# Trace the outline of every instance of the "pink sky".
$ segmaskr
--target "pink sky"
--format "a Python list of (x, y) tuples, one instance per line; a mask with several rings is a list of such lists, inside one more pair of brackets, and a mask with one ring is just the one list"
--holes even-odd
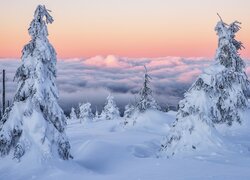
[(59, 58), (88, 57), (98, 55), (105, 55), (113, 54), (121, 56), (136, 57), (154, 57), (173, 56), (196, 57), (213, 57), (217, 46), (217, 37), (214, 31), (214, 27), (219, 18), (215, 15), (218, 11), (225, 21), (229, 23), (237, 19), (242, 22), (242, 30), (238, 33), (238, 37), (244, 44), (246, 48), (240, 53), (245, 57), (250, 58), (250, 38), (249, 34), (250, 30), (250, 25), (249, 21), (250, 13), (249, 9), (250, 5), (250, 1), (242, 0), (235, 1), (231, 0), (209, 0), (203, 1), (197, 0), (181, 1), (159, 0), (107, 0), (103, 1), (97, 0), (76, 0), (72, 1), (60, 0), (55, 0), (51, 1), (47, 0), (14, 0), (1, 2), (0, 11), (0, 20), (1, 24), (0, 33), (0, 57), (20, 57), (22, 48), (30, 39), (27, 30), (37, 4), (41, 3), (46, 5), (48, 9), (52, 9), (55, 22), (51, 25), (49, 25), (50, 41), (56, 49)]

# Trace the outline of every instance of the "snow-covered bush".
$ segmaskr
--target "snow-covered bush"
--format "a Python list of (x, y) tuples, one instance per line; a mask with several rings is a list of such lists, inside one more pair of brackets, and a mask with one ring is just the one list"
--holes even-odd
[(114, 100), (114, 97), (111, 95), (110, 95), (107, 97), (107, 101), (102, 112), (100, 116), (100, 119), (113, 120), (120, 117), (120, 113), (118, 107), (117, 108), (116, 104)]
[(81, 103), (83, 104), (79, 104), (79, 109), (80, 113), (79, 114), (79, 118), (81, 123), (84, 122), (89, 122), (93, 120), (94, 116), (91, 109), (91, 104), (89, 103)]
[(23, 155), (27, 153), (32, 152), (42, 159), (48, 157), (59, 156), (60, 158), (65, 160), (71, 158), (70, 151), (70, 144), (65, 134), (66, 118), (61, 108), (58, 104), (58, 91), (55, 83), (56, 73), (56, 53), (53, 47), (47, 38), (48, 34), (47, 28), (47, 24), (53, 22), (53, 20), (45, 6), (39, 5), (35, 11), (34, 18), (31, 23), (29, 29), (29, 33), (31, 37), (31, 41), (26, 45), (24, 47), (22, 51), (22, 63), (16, 72), (15, 78), (18, 82), (18, 88), (14, 98), (13, 104), (9, 107), (1, 120), (0, 127), (0, 155), (4, 156), (12, 153), (13, 158), (20, 160)]
[(130, 104), (129, 104), (125, 106), (124, 117), (125, 118), (130, 118), (133, 114), (134, 111), (136, 107), (134, 105)]
[(130, 104), (129, 104), (125, 106), (124, 117), (123, 115), (124, 121), (124, 125), (126, 125), (132, 122), (133, 125), (136, 121), (136, 116), (137, 116), (139, 111), (138, 110), (134, 105)]
[(69, 117), (70, 120), (74, 120), (73, 121), (78, 119), (75, 111), (75, 108), (72, 107), (71, 110)]
[(173, 126), (168, 135), (162, 144), (161, 151), (169, 156), (181, 151), (184, 152), (188, 152), (191, 150), (197, 150), (206, 149), (209, 147), (221, 147), (222, 141), (214, 127), (214, 123), (225, 123), (231, 126), (233, 122), (241, 122), (240, 113), (246, 108), (247, 102), (246, 93), (249, 83), (244, 68), (245, 66), (243, 61), (239, 56), (238, 51), (242, 46), (241, 42), (235, 41), (235, 33), (240, 29), (238, 21), (228, 25), (221, 20), (217, 24), (215, 29), (219, 37), (219, 43), (215, 60), (215, 63), (206, 69), (205, 69), (203, 74), (201, 74), (185, 95), (183, 100), (179, 101), (179, 108), (176, 120), (173, 125)]
[(96, 107), (96, 110), (94, 114), (93, 121), (98, 121), (100, 119), (100, 115)]

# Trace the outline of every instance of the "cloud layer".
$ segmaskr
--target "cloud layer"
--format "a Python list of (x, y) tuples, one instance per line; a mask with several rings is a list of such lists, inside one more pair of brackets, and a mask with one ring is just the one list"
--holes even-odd
[[(92, 108), (97, 108), (100, 110), (105, 102), (106, 97), (110, 92), (114, 95), (117, 102), (121, 109), (129, 102), (133, 102), (142, 84), (143, 80), (144, 69), (143, 65), (146, 65), (149, 72), (152, 78), (152, 82), (151, 86), (154, 92), (154, 96), (162, 107), (167, 105), (176, 106), (179, 100), (183, 97), (183, 93), (187, 90), (190, 85), (200, 73), (202, 73), (203, 69), (213, 62), (212, 60), (204, 58), (187, 58), (175, 57), (153, 58), (127, 58), (110, 55), (106, 57), (98, 56), (86, 59), (73, 59), (59, 60), (57, 66), (58, 71), (57, 76), (57, 83), (60, 93), (60, 103), (66, 112), (73, 106), (75, 106), (80, 102), (88, 101), (92, 103)], [(17, 67), (21, 64), (20, 60), (14, 59), (0, 59), (0, 69), (6, 68), (7, 74), (7, 98), (11, 101), (16, 89), (16, 82), (12, 82)], [(249, 77), (250, 75), (250, 61), (247, 61), (247, 67), (246, 71)]]

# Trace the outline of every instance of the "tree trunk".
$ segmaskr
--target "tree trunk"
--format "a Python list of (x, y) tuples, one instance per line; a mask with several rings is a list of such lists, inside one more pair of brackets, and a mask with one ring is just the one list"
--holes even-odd
[(2, 98), (2, 106), (3, 110), (2, 108), (2, 114), (4, 114), (5, 108), (5, 70), (3, 70), (3, 85), (2, 83), (3, 87)]

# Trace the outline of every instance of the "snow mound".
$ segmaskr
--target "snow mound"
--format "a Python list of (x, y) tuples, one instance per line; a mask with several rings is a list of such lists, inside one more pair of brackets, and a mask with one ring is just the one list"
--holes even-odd
[(189, 120), (188, 122), (188, 120), (184, 123), (182, 123), (181, 128), (178, 123), (174, 128), (170, 130), (169, 135), (163, 140), (163, 144), (167, 144), (166, 146), (162, 146), (162, 152), (159, 156), (166, 155), (169, 157), (175, 155), (181, 156), (185, 156), (193, 154), (206, 154), (209, 152), (214, 152), (220, 151), (225, 148), (226, 148), (226, 145), (224, 141), (222, 136), (215, 130), (217, 129), (212, 128), (205, 123), (201, 121), (196, 121), (194, 127), (194, 122)]
[[(202, 179), (206, 180), (213, 179), (217, 180), (224, 179), (250, 179), (250, 174), (249, 170), (250, 162), (250, 158), (249, 151), (244, 153), (234, 152), (224, 149), (221, 151), (216, 151), (207, 149), (203, 154), (195, 153), (191, 153), (182, 157), (178, 156), (168, 159), (155, 157), (156, 152), (160, 149), (160, 139), (168, 133), (158, 129), (156, 124), (153, 128), (144, 128), (141, 123), (136, 123), (135, 126), (130, 126), (123, 128), (120, 123), (122, 119), (117, 119), (113, 121), (102, 121), (87, 123), (84, 127), (80, 122), (69, 124), (67, 128), (67, 132), (71, 145), (71, 152), (75, 159), (67, 161), (57, 160), (51, 160), (45, 161), (39, 163), (34, 160), (35, 156), (30, 153), (19, 163), (14, 162), (11, 157), (7, 156), (0, 161), (0, 179), (17, 180), (37, 179), (38, 180), (52, 180), (57, 179), (64, 180), (73, 179), (101, 180), (105, 179), (114, 180), (140, 179), (147, 180), (157, 179), (158, 180), (164, 180), (168, 179), (175, 180), (185, 179), (186, 180)], [(241, 126), (233, 126), (229, 128), (216, 127), (224, 140), (227, 140), (237, 147), (241, 146), (250, 149), (250, 125), (248, 118), (250, 114), (250, 109), (244, 115), (244, 120)], [(142, 121), (150, 123), (169, 123), (169, 126), (175, 119), (176, 112), (170, 112), (166, 113), (154, 111), (156, 112), (146, 112), (139, 117)], [(152, 114), (159, 118), (149, 118), (146, 114)], [(115, 128), (115, 132), (110, 130)]]
[(170, 125), (173, 121), (175, 113), (171, 114), (152, 109), (149, 109), (142, 113), (138, 113), (131, 117), (131, 119), (126, 120), (129, 122), (127, 126), (125, 126), (125, 129), (131, 129), (149, 132), (155, 133), (159, 133), (159, 134), (168, 132), (170, 128)]
[(78, 157), (74, 160), (82, 166), (94, 172), (105, 174), (105, 173), (109, 173), (114, 172), (117, 166), (121, 165), (121, 163), (125, 162), (128, 157), (129, 159), (129, 154), (125, 152), (127, 151), (121, 145), (117, 144), (113, 144), (112, 142), (96, 140), (92, 140), (94, 141), (88, 141), (83, 145), (79, 148), (75, 155)]
[(160, 145), (159, 147), (159, 142), (156, 140), (153, 140), (139, 144), (132, 145), (128, 147), (129, 152), (134, 156), (138, 158), (145, 158), (156, 157), (157, 153), (156, 153), (159, 149)]

